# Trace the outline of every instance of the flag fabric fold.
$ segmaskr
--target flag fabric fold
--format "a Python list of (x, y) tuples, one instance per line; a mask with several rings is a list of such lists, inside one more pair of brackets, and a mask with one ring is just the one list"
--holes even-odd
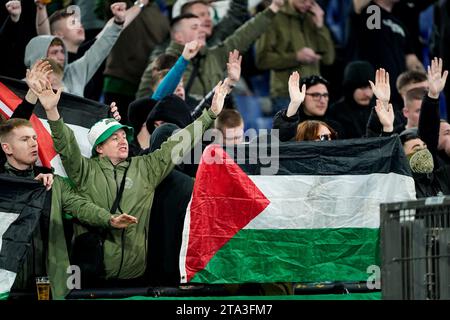
[[(6, 299), (9, 295), (10, 290), (14, 283), (19, 272), (25, 272), (24, 265), (26, 259), (31, 250), (35, 250), (35, 244), (32, 244), (32, 239), (37, 229), (39, 229), (39, 222), (42, 215), (48, 215), (48, 204), (50, 193), (45, 193), (45, 187), (39, 182), (23, 178), (8, 176), (0, 176), (0, 299)], [(34, 270), (40, 270), (46, 266), (40, 265), (37, 267), (32, 266)], [(39, 258), (39, 261), (32, 261), (33, 265), (42, 263)], [(23, 277), (32, 276), (29, 274), (24, 274)]]
[(276, 174), (265, 174), (261, 163), (253, 164), (249, 150), (253, 145), (240, 145), (232, 158), (218, 145), (209, 146), (203, 154), (197, 175), (191, 202), (186, 214), (180, 258), (181, 282), (217, 283), (351, 281), (365, 281), (368, 277), (367, 268), (373, 265), (379, 265), (379, 203), (415, 199), (414, 183), (398, 137), (386, 138), (360, 139), (326, 142), (281, 143), (278, 155), (270, 159), (279, 166)]

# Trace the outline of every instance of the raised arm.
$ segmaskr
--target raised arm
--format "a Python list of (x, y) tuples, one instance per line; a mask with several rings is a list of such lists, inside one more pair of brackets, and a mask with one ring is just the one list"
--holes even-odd
[(6, 8), (8, 12), (10, 18), (12, 22), (16, 23), (20, 20), (21, 12), (22, 14), (22, 9), (21, 2), (19, 1), (14, 0), (12, 1), (8, 1), (5, 5)]
[(369, 82), (370, 84), (374, 94), (375, 95), (377, 99), (381, 101), (385, 107), (389, 104), (391, 93), (389, 78), (389, 74), (385, 69), (381, 68), (376, 70), (375, 83), (373, 83), (370, 79)]
[(154, 185), (158, 185), (183, 158), (191, 149), (195, 145), (200, 141), (205, 130), (209, 128), (217, 116), (222, 110), (226, 95), (230, 92), (230, 88), (226, 81), (220, 83), (215, 87), (215, 92), (210, 110), (205, 110), (199, 118), (188, 126), (171, 137), (161, 145), (161, 148), (147, 155), (142, 157), (149, 169), (149, 181), (153, 181)]
[[(115, 22), (121, 24), (123, 23), (123, 27), (124, 29), (140, 14), (144, 7), (148, 5), (148, 0), (140, 0), (142, 1), (137, 1), (134, 5), (127, 9), (126, 8), (126, 2), (116, 2), (112, 4), (110, 8), (113, 13), (113, 17), (109, 19), (100, 33), (95, 37), (98, 38), (102, 35), (106, 28), (110, 26)], [(116, 18), (113, 11), (118, 9), (120, 11), (120, 15), (124, 17)], [(138, 4), (141, 3), (142, 5)]]
[(300, 106), (303, 102), (305, 98), (306, 94), (306, 85), (302, 86), (301, 91), (299, 86), (300, 80), (300, 76), (298, 72), (293, 72), (290, 77), (288, 83), (289, 88), (290, 102), (288, 108), (281, 110), (275, 114), (273, 121), (273, 128), (279, 130), (279, 135), (280, 141), (289, 141), (295, 136), (297, 128), (299, 121), (299, 113), (298, 111)]
[(40, 101), (46, 113), (52, 134), (55, 149), (57, 153), (59, 153), (65, 169), (70, 179), (76, 183), (76, 185), (81, 185), (90, 172), (88, 159), (84, 158), (81, 153), (80, 149), (73, 132), (63, 121), (58, 111), (57, 105), (60, 99), (62, 88), (58, 89), (56, 93), (52, 90), (50, 82), (48, 80), (45, 84), (44, 90), (37, 94)]
[(35, 0), (36, 8), (36, 31), (38, 35), (49, 35), (51, 34), (50, 25), (48, 18), (47, 8), (46, 7), (46, 3), (40, 0)]
[(222, 62), (225, 66), (227, 54), (231, 51), (236, 49), (242, 53), (246, 52), (253, 43), (270, 28), (272, 22), (275, 15), (284, 4), (284, 0), (272, 0), (271, 5), (265, 10), (248, 21), (238, 29), (224, 41), (222, 45), (215, 47), (215, 50), (219, 51), (218, 55), (223, 57)]
[(76, 80), (83, 79), (86, 85), (88, 81), (89, 81), (109, 54), (112, 48), (118, 39), (120, 34), (123, 29), (126, 18), (126, 4), (122, 2), (111, 4), (111, 9), (114, 15), (113, 19), (114, 23), (105, 27), (101, 34), (89, 49), (85, 52), (84, 56), (68, 65), (67, 68), (70, 68), (70, 73), (73, 73)]
[(31, 69), (27, 69), (26, 78), (26, 82), (29, 88), (26, 95), (21, 104), (18, 105), (11, 117), (12, 118), (17, 118), (30, 119), (31, 116), (38, 98), (36, 93), (42, 91), (45, 87), (45, 83), (49, 74), (52, 72), (50, 64), (46, 61), (38, 60)]
[(394, 129), (394, 118), (395, 118), (392, 104), (389, 103), (386, 107), (384, 104), (381, 100), (377, 99), (376, 102), (375, 110), (379, 120), (383, 128), (382, 135), (389, 135), (393, 133)]
[(296, 71), (291, 74), (288, 82), (290, 101), (286, 114), (287, 117), (292, 117), (297, 114), (298, 110), (300, 106), (303, 102), (305, 98), (306, 94), (306, 85), (304, 84), (300, 90), (300, 74)]
[(214, 31), (212, 35), (208, 40), (208, 45), (215, 45), (227, 38), (234, 30), (238, 28), (245, 23), (248, 17), (248, 0), (230, 0), (230, 6), (226, 14), (219, 22), (214, 28)]
[(443, 72), (443, 63), (442, 59), (434, 58), (431, 62), (431, 66), (428, 66), (427, 78), (429, 87), (427, 96), (423, 100), (419, 119), (418, 130), (418, 134), (425, 143), (430, 152), (435, 156), (437, 152), (437, 148), (439, 136), (440, 121), (439, 108), (439, 96), (445, 86), (448, 74), (447, 70)]
[(182, 54), (174, 65), (160, 83), (151, 98), (155, 100), (160, 100), (164, 97), (174, 92), (177, 86), (181, 80), (188, 64), (191, 59), (195, 57), (201, 48), (201, 46), (198, 41), (194, 40), (186, 44)]

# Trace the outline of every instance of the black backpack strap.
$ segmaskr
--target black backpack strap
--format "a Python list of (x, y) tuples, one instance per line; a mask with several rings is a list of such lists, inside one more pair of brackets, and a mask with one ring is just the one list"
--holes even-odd
[(127, 168), (125, 170), (119, 189), (117, 193), (116, 198), (110, 210), (111, 215), (112, 214), (115, 214), (118, 208), (119, 208), (120, 212), (123, 213), (121, 208), (120, 207), (120, 202), (123, 192), (126, 179), (127, 171), (131, 164), (131, 158), (129, 158), (129, 164)]

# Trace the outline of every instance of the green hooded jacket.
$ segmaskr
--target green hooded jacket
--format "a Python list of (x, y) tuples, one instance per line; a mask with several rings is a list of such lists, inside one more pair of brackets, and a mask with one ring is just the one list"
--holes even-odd
[[(214, 112), (205, 110), (200, 118), (164, 142), (159, 149), (147, 155), (134, 157), (113, 165), (108, 157), (96, 157), (88, 159), (82, 156), (74, 135), (71, 129), (65, 125), (62, 119), (49, 122), (56, 151), (60, 154), (63, 165), (70, 179), (75, 183), (77, 191), (107, 211), (92, 217), (89, 225), (108, 225), (111, 216), (109, 212), (114, 201), (125, 171), (128, 168), (122, 197), (119, 206), (122, 211), (137, 218), (139, 223), (131, 225), (125, 229), (110, 229), (106, 236), (104, 247), (104, 259), (106, 275), (106, 279), (132, 279), (142, 276), (146, 270), (148, 227), (155, 188), (170, 172), (178, 161), (202, 138), (202, 134), (210, 125), (215, 117)], [(81, 225), (75, 225), (75, 236), (87, 231)]]
[[(193, 64), (199, 63), (199, 71), (198, 75), (195, 79), (189, 92), (194, 98), (200, 100), (222, 80), (226, 75), (226, 70), (229, 53), (235, 49), (244, 54), (259, 37), (267, 30), (271, 27), (275, 13), (268, 8), (248, 21), (218, 45), (211, 47), (203, 47), (197, 55), (188, 66), (185, 72), (184, 81), (186, 87), (193, 70)], [(150, 62), (142, 76), (137, 95), (139, 97), (150, 95), (151, 91), (150, 84), (152, 81), (152, 66)], [(172, 41), (165, 52), (173, 55), (180, 56), (185, 46)]]

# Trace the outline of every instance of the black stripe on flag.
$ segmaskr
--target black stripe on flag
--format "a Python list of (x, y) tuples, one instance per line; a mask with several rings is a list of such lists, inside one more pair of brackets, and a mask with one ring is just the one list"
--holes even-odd
[(279, 156), (273, 155), (269, 144), (261, 143), (254, 143), (236, 146), (232, 154), (226, 149), (229, 154), (248, 175), (273, 175), (261, 169), (276, 165), (275, 161), (278, 161), (278, 169), (275, 175), (360, 175), (376, 173), (395, 173), (411, 177), (411, 172), (399, 138), (397, 136), (362, 139), (355, 139), (328, 141), (286, 142), (279, 144)]
[[(89, 128), (98, 121), (109, 116), (109, 107), (101, 103), (78, 96), (66, 93), (62, 93), (61, 98), (58, 104), (58, 109), (61, 116), (65, 121), (67, 123), (84, 127)], [(14, 79), (0, 76), (0, 81), (20, 98), (23, 99), (26, 94), (28, 87), (24, 81)], [(47, 119), (45, 112), (39, 102), (38, 103), (34, 111), (37, 116), (42, 119)]]
[(39, 182), (25, 178), (0, 175), (0, 212), (19, 214), (18, 218), (10, 225), (3, 235), (0, 253), (0, 269), (5, 269), (17, 273), (24, 261), (30, 247), (31, 239), (36, 228), (39, 224), (40, 219), (42, 215), (48, 216), (49, 212), (43, 212), (48, 210), (51, 199), (51, 192), (46, 192), (44, 186)]

